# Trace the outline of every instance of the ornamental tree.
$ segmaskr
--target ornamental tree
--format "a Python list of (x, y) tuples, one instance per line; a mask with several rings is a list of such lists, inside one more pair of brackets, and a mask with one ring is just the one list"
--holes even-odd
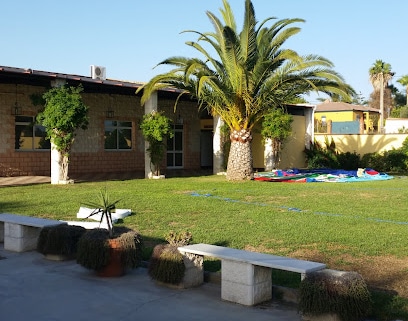
[(160, 112), (153, 111), (153, 112), (144, 115), (141, 123), (140, 128), (145, 139), (149, 144), (147, 151), (150, 157), (151, 164), (153, 165), (153, 169), (154, 175), (159, 176), (160, 174), (160, 165), (163, 160), (165, 154), (166, 142), (167, 138), (172, 138), (174, 134), (172, 126), (171, 121), (167, 116)]
[(292, 132), (292, 128), (293, 116), (289, 114), (281, 108), (274, 108), (270, 113), (265, 115), (262, 124), (262, 128), (261, 133), (264, 140), (271, 139), (274, 164), (274, 168), (279, 166), (282, 145), (286, 139), (290, 136)]
[(68, 181), (68, 167), (70, 155), (76, 134), (77, 128), (86, 129), (88, 124), (88, 107), (83, 103), (81, 95), (83, 89), (82, 85), (75, 87), (68, 85), (52, 88), (42, 95), (45, 101), (45, 105), (43, 110), (37, 117), (38, 122), (42, 124), (46, 129), (47, 136), (50, 138), (52, 145), (59, 153), (59, 181)]

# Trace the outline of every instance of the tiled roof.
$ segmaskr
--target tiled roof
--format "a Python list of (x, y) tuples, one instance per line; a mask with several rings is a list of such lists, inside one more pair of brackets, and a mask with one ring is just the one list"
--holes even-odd
[(316, 109), (315, 112), (328, 112), (349, 111), (355, 111), (370, 112), (374, 112), (378, 113), (381, 111), (378, 109), (361, 105), (357, 105), (341, 102), (333, 102), (329, 101), (331, 102), (325, 102), (321, 104), (316, 105)]

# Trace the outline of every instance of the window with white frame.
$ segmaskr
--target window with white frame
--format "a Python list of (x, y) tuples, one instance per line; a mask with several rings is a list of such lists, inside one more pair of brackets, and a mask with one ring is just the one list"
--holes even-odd
[(167, 143), (167, 168), (182, 168), (183, 166), (183, 125), (177, 124), (179, 125), (173, 125), (174, 132), (174, 136), (172, 138), (168, 138)]
[(15, 150), (50, 150), (51, 146), (50, 141), (47, 137), (45, 127), (36, 123), (35, 121), (35, 117), (31, 116), (15, 116)]
[(106, 120), (104, 124), (105, 135), (104, 138), (104, 146), (105, 150), (128, 150), (132, 149), (132, 122), (128, 121)]

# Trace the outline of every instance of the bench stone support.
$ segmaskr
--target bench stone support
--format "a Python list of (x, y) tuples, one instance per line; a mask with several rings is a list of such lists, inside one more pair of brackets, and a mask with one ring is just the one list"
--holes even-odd
[(4, 222), (0, 221), (0, 243), (3, 243), (4, 241)]
[(183, 253), (183, 259), (185, 267), (185, 273), (182, 284), (186, 288), (195, 287), (203, 284), (204, 280), (203, 257), (203, 256), (190, 253)]
[(51, 226), (64, 224), (68, 223), (60, 221), (13, 214), (5, 213), (0, 213), (0, 242), (4, 242), (4, 249), (9, 251), (20, 252), (35, 250), (37, 246), (37, 242), (41, 229), (46, 226)]
[(221, 284), (221, 298), (224, 300), (233, 302), (248, 306), (255, 305), (270, 300), (272, 297), (272, 273), (270, 268), (258, 266), (249, 263), (233, 261), (223, 259), (221, 265), (221, 273), (222, 277)]
[(28, 251), (36, 249), (37, 241), (41, 228), (21, 225), (13, 223), (5, 222), (4, 225), (4, 249), (10, 251), (21, 252)]

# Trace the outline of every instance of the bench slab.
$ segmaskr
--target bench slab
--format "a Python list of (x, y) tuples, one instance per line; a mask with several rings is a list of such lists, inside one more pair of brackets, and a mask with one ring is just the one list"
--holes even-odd
[(252, 264), (255, 265), (305, 274), (323, 269), (327, 266), (322, 263), (315, 262), (279, 256), (254, 252), (207, 244), (195, 244), (181, 247), (178, 248), (180, 252), (186, 252), (198, 255), (206, 256)]
[(36, 249), (39, 234), (42, 227), (59, 225), (67, 223), (61, 221), (32, 217), (21, 215), (5, 213), (0, 213), (0, 242), (4, 242), (4, 249), (7, 250), (17, 252), (22, 252)]
[(178, 250), (184, 254), (193, 254), (199, 256), (206, 256), (221, 259), (221, 299), (249, 306), (255, 305), (272, 299), (272, 276), (271, 269), (277, 269), (300, 273), (303, 277), (308, 273), (315, 271), (324, 269), (327, 265), (320, 263), (314, 262), (285, 257), (254, 252), (212, 245), (206, 244), (196, 244), (179, 247)]

